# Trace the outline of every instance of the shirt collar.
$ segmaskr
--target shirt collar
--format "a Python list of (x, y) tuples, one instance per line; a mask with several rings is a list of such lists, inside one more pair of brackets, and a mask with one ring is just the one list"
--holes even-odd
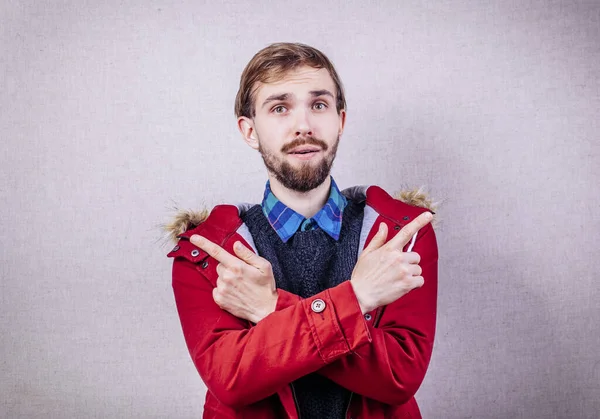
[[(267, 181), (262, 204), (262, 209), (269, 222), (284, 243), (288, 241), (298, 230), (305, 221), (305, 217), (296, 212), (281, 202), (272, 192), (270, 186), (270, 181)], [(339, 239), (341, 228), (343, 211), (347, 203), (347, 199), (341, 193), (332, 177), (329, 197), (325, 204), (310, 220), (316, 223), (319, 227), (336, 240)]]

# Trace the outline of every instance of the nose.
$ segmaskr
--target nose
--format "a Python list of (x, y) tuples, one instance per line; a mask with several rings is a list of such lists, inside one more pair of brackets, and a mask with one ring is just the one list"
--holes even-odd
[(309, 112), (302, 109), (300, 109), (296, 112), (295, 127), (295, 136), (298, 137), (309, 136), (313, 136), (313, 132), (312, 130)]

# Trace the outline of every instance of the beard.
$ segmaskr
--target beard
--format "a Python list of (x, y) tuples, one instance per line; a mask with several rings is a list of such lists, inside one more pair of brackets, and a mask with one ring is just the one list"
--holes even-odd
[(340, 138), (339, 135), (328, 154), (329, 146), (322, 140), (312, 137), (306, 137), (302, 139), (295, 139), (290, 143), (282, 147), (281, 152), (286, 155), (289, 150), (302, 145), (314, 145), (320, 147), (325, 155), (315, 166), (312, 161), (301, 162), (299, 167), (295, 167), (287, 161), (264, 149), (259, 140), (259, 151), (266, 167), (281, 184), (288, 189), (299, 192), (307, 192), (319, 186), (326, 180), (330, 173), (332, 165), (336, 155)]

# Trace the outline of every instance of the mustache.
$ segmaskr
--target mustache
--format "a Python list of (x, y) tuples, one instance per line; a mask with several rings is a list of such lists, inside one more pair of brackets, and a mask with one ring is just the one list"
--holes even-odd
[(317, 138), (310, 136), (307, 137), (297, 138), (291, 142), (283, 146), (281, 150), (284, 153), (286, 153), (298, 146), (311, 145), (317, 146), (323, 149), (323, 151), (327, 151), (328, 147), (326, 142)]

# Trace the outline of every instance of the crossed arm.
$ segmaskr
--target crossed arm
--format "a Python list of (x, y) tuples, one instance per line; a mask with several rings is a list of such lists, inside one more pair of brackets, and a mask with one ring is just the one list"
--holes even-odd
[[(187, 260), (176, 260), (173, 269), (173, 285), (178, 309), (187, 344), (197, 369), (209, 389), (225, 404), (239, 406), (250, 404), (267, 397), (301, 376), (317, 371), (349, 390), (385, 403), (400, 404), (411, 398), (423, 379), (431, 354), (435, 324), (435, 310), (437, 290), (437, 249), (433, 230), (428, 226), (421, 230), (413, 251), (422, 257), (411, 272), (414, 289), (404, 283), (407, 290), (395, 292), (404, 294), (386, 305), (378, 327), (364, 320), (363, 314), (380, 306), (376, 298), (357, 294), (361, 287), (347, 281), (306, 300), (271, 286), (267, 266), (248, 249), (234, 248), (232, 253), (207, 241), (193, 237), (192, 241), (220, 262), (218, 266), (209, 266), (219, 277), (215, 285), (197, 276), (203, 276), (200, 268)], [(380, 243), (375, 236), (361, 256), (364, 260), (368, 256), (381, 264), (382, 256), (374, 252), (384, 246), (385, 236)], [(323, 299), (327, 308), (319, 314), (311, 310), (310, 303), (318, 298)], [(404, 245), (401, 235), (389, 241), (387, 250)], [(246, 271), (239, 279), (241, 271), (231, 265), (235, 263), (245, 263), (244, 269), (254, 269), (259, 272)], [(242, 296), (238, 299), (250, 305), (236, 305), (235, 293)], [(364, 281), (376, 281), (363, 272)], [(418, 287), (420, 280), (412, 277), (420, 277), (425, 281)], [(249, 321), (257, 323), (252, 328)]]

